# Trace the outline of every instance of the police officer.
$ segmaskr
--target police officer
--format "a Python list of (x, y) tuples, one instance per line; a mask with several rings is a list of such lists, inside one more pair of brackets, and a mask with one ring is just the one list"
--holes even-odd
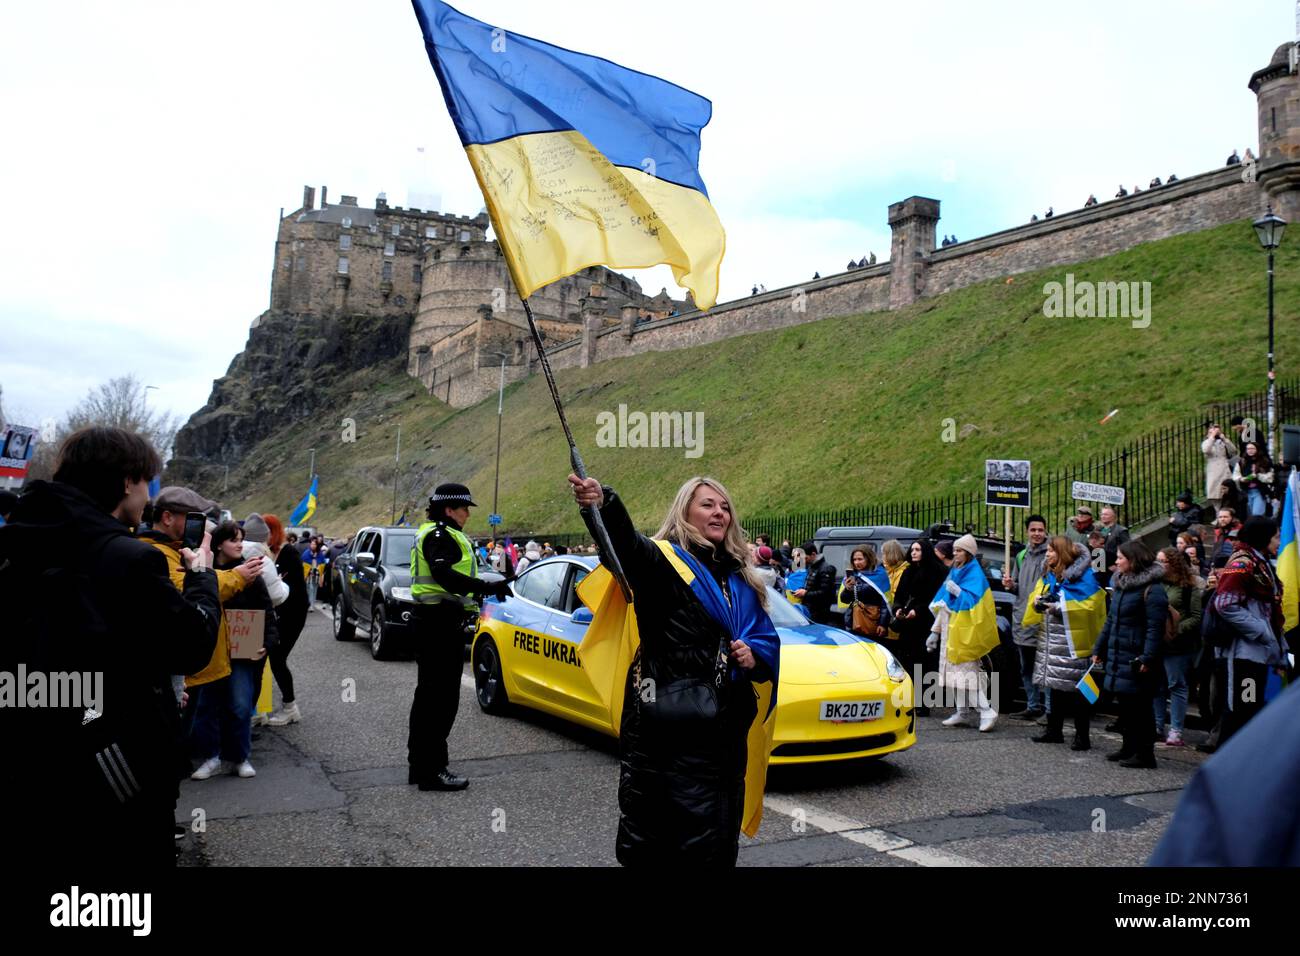
[(447, 738), (454, 723), (460, 698), (464, 647), (464, 626), (467, 616), (478, 612), (475, 596), (492, 595), (502, 599), (511, 593), (506, 582), (489, 583), (476, 577), (477, 564), (472, 544), (462, 531), (469, 517), (469, 507), (477, 507), (465, 485), (444, 482), (430, 498), (426, 522), (420, 527), (412, 551), (412, 596), (417, 605), (418, 637), (418, 670), (417, 685), (410, 714), (408, 743), (409, 783), (417, 784), (420, 790), (464, 790), (470, 781), (448, 770)]

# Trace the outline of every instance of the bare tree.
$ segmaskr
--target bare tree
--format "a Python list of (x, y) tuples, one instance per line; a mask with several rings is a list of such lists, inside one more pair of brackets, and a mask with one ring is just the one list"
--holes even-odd
[(166, 461), (170, 458), (174, 437), (181, 423), (179, 416), (151, 409), (148, 405), (146, 387), (132, 374), (115, 378), (91, 390), (69, 413), (59, 428), (56, 444), (73, 431), (90, 426), (116, 427), (139, 433), (150, 441)]

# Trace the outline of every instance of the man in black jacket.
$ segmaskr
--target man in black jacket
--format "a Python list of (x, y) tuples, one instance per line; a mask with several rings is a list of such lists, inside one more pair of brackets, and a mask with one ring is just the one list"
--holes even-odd
[(13, 617), (0, 643), (0, 672), (36, 674), (96, 675), (102, 688), (93, 707), (60, 699), (37, 708), (0, 706), (0, 819), (14, 821), (6, 851), (14, 859), (37, 863), (174, 865), (173, 825), (178, 790), (174, 769), (173, 740), (178, 713), (170, 675), (199, 671), (211, 657), (218, 634), (220, 608), (206, 535), (199, 551), (182, 550), (188, 570), (182, 592), (172, 584), (163, 554), (132, 535), (148, 499), (148, 479), (162, 469), (159, 456), (144, 438), (121, 429), (96, 427), (73, 433), (60, 448), (54, 481), (30, 483), (0, 535), (0, 601)]
[(794, 593), (809, 610), (814, 622), (835, 626), (841, 626), (843, 622), (832, 617), (830, 609), (835, 600), (837, 586), (839, 581), (837, 569), (823, 558), (818, 552), (813, 541), (804, 542), (802, 549), (805, 553), (807, 562), (807, 576), (804, 587)]

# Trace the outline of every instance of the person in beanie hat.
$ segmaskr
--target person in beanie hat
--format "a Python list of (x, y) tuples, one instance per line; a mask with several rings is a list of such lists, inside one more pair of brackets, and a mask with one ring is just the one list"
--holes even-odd
[(1270, 562), (1277, 552), (1279, 543), (1278, 527), (1271, 518), (1252, 515), (1241, 528), (1227, 565), (1219, 572), (1211, 607), (1234, 637), (1229, 645), (1214, 649), (1222, 693), (1219, 710), (1223, 715), (1219, 743), (1220, 748), (1265, 705), (1264, 693), (1270, 670), (1284, 675), (1289, 647), (1285, 638), (1281, 599), (1282, 587)]
[(1169, 537), (1171, 544), (1176, 543), (1178, 535), (1188, 531), (1195, 525), (1202, 523), (1203, 519), (1202, 510), (1196, 503), (1190, 489), (1186, 489), (1177, 496), (1175, 503), (1175, 510), (1170, 517)]
[[(942, 601), (937, 601), (932, 607), (935, 619), (926, 647), (931, 653), (938, 652), (938, 668), (940, 684), (955, 693), (958, 704), (955, 713), (940, 723), (945, 727), (972, 726), (977, 716), (979, 732), (991, 732), (998, 721), (998, 711), (988, 697), (987, 679), (981, 668), (979, 659), (954, 662), (949, 659), (950, 608)], [(958, 582), (963, 567), (978, 560), (978, 545), (973, 535), (965, 534), (951, 543), (951, 569), (943, 587), (953, 598), (959, 597), (964, 589)], [(947, 542), (940, 542), (935, 552), (942, 553), (941, 547)], [(994, 644), (996, 644), (996, 628), (994, 624)]]
[(457, 483), (440, 484), (429, 499), (427, 521), (419, 528), (411, 554), (412, 596), (416, 604), (417, 660), (417, 684), (410, 712), (408, 746), (409, 781), (423, 791), (435, 790), (452, 791), (465, 789), (470, 781), (449, 771), (447, 738), (454, 724), (460, 697), (460, 682), (463, 671), (464, 627), (467, 617), (479, 611), (475, 599), (488, 595), (504, 600), (511, 593), (506, 582), (488, 583), (477, 577), (477, 561), (471, 541), (462, 533), (472, 507), (477, 507), (467, 487)]

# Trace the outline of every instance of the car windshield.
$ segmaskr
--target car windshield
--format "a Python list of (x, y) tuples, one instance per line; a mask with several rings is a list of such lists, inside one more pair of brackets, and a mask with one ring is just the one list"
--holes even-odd
[(811, 622), (783, 596), (772, 587), (767, 587), (768, 603), (768, 613), (774, 625), (778, 627), (799, 627), (806, 626)]
[(385, 566), (410, 568), (410, 553), (415, 540), (415, 535), (387, 531), (383, 559)]

